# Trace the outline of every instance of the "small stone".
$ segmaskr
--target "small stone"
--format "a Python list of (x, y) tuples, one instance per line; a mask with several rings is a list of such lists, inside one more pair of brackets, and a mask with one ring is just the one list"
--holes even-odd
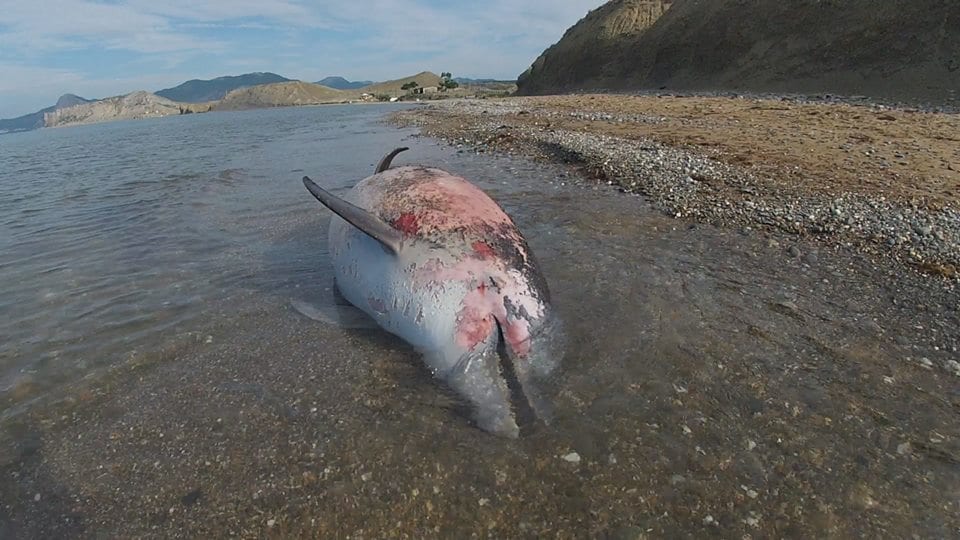
[(572, 452), (562, 456), (562, 459), (568, 462), (573, 463), (580, 463), (581, 459), (580, 455), (576, 452)]
[(36, 495), (35, 493), (34, 499), (33, 497), (34, 502), (39, 502), (41, 499), (41, 495), (42, 494), (38, 493)]
[(267, 521), (267, 525), (269, 528), (273, 528), (275, 526), (276, 522), (276, 520), (274, 519), (270, 519)]
[(788, 253), (791, 257), (795, 258), (799, 258), (801, 254), (800, 249), (796, 246), (790, 246), (788, 249)]
[(799, 307), (793, 302), (789, 300), (785, 300), (777, 303), (776, 305), (780, 307), (784, 308), (794, 313), (799, 312)]
[(716, 523), (715, 520), (712, 515), (707, 515), (702, 521), (704, 525), (712, 525)]
[(686, 480), (684, 476), (680, 475), (672, 475), (670, 479), (670, 481), (671, 485), (675, 485), (683, 482)]
[(747, 496), (752, 499), (756, 499), (758, 496), (758, 492), (752, 489), (748, 489), (746, 492)]
[(747, 443), (747, 447), (748, 451), (751, 451), (756, 448), (757, 444), (754, 441), (750, 440)]
[(613, 465), (617, 464), (617, 459), (615, 455), (611, 453), (608, 457), (608, 464)]
[(482, 498), (478, 500), (478, 504), (480, 507), (484, 507), (485, 506), (489, 503), (489, 499), (485, 498)]
[(953, 360), (947, 360), (945, 363), (946, 370), (956, 376), (960, 377), (960, 362)]
[(900, 455), (906, 455), (912, 452), (912, 448), (910, 442), (905, 442), (897, 445), (897, 453)]
[(361, 476), (361, 480), (365, 482), (369, 481), (372, 477), (372, 473), (368, 472), (367, 473), (363, 473)]
[(683, 433), (687, 435), (690, 435), (692, 432), (691, 427), (690, 429), (687, 425), (683, 425), (682, 428)]
[(919, 361), (922, 366), (926, 369), (932, 369), (933, 367), (933, 362), (928, 358), (924, 357), (919, 360)]
[(198, 502), (202, 496), (202, 492), (200, 489), (196, 489), (181, 497), (181, 503), (185, 506), (191, 506)]

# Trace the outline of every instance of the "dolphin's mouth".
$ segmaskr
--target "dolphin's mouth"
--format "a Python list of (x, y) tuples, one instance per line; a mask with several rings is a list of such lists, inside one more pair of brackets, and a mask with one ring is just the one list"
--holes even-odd
[(523, 433), (535, 427), (538, 416), (533, 403), (524, 390), (524, 386), (518, 377), (517, 371), (508, 352), (504, 334), (498, 321), (497, 326), (499, 334), (497, 350), (501, 373), (507, 386), (510, 405), (513, 411), (516, 423)]

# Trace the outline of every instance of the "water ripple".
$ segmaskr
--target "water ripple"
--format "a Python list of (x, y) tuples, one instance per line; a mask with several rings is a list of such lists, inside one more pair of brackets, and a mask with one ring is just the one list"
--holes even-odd
[[(317, 271), (326, 255), (321, 250), (309, 256), (272, 252), (276, 238), (317, 217), (317, 208), (304, 197), (298, 175), (290, 169), (348, 171), (351, 181), (363, 176), (367, 162), (393, 143), (397, 134), (377, 126), (384, 109), (334, 107), (193, 116), (189, 118), (147, 120), (5, 135), (0, 151), (0, 398), (26, 373), (45, 392), (120, 360), (133, 349), (154, 349), (175, 334), (190, 331), (190, 324), (207, 317), (210, 300), (229, 296), (236, 291), (254, 289), (270, 295)], [(370, 155), (359, 163), (352, 157), (357, 147), (370, 147)], [(343, 138), (344, 133), (368, 133), (363, 141)]]

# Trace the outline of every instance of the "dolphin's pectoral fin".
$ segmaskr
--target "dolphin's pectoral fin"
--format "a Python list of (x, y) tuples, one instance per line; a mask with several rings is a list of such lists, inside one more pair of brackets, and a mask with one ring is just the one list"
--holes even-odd
[(310, 304), (299, 300), (291, 300), (291, 305), (297, 312), (313, 320), (327, 324), (350, 329), (367, 329), (378, 328), (377, 323), (365, 313), (352, 305), (329, 305), (323, 306)]
[(302, 182), (314, 197), (342, 218), (366, 234), (379, 242), (396, 255), (400, 252), (403, 234), (373, 214), (338, 197), (320, 187), (305, 175)]
[(393, 150), (382, 158), (375, 169), (375, 173), (381, 173), (389, 168), (393, 158), (400, 153), (409, 149), (408, 147), (398, 147)]
[[(447, 371), (440, 374), (444, 381), (460, 396), (468, 401), (472, 408), (474, 419), (478, 426), (485, 431), (508, 438), (517, 438), (520, 431), (512, 412), (508, 390), (500, 374), (498, 356), (493, 342), (486, 344), (481, 344), (463, 356)], [(438, 365), (428, 358), (428, 365)], [(442, 364), (445, 359), (438, 359)]]

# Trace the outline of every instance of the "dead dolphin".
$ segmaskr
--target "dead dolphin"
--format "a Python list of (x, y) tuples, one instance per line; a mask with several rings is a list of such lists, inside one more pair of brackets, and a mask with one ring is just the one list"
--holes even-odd
[(471, 404), (476, 422), (485, 431), (516, 438), (520, 432), (511, 406), (510, 391), (501, 371), (500, 352), (504, 354), (526, 400), (539, 419), (549, 420), (549, 408), (535, 381), (551, 373), (560, 362), (564, 343), (560, 321), (551, 305), (547, 285), (522, 234), (504, 210), (484, 192), (466, 180), (440, 169), (418, 166), (389, 167), (394, 156), (408, 148), (396, 148), (381, 160), (373, 175), (357, 183), (342, 199), (317, 186), (307, 177), (302, 178), (306, 187), (317, 199), (335, 213), (329, 228), (329, 245), (337, 287), (344, 298), (375, 320), (380, 327), (404, 339), (422, 353), (429, 370)]

